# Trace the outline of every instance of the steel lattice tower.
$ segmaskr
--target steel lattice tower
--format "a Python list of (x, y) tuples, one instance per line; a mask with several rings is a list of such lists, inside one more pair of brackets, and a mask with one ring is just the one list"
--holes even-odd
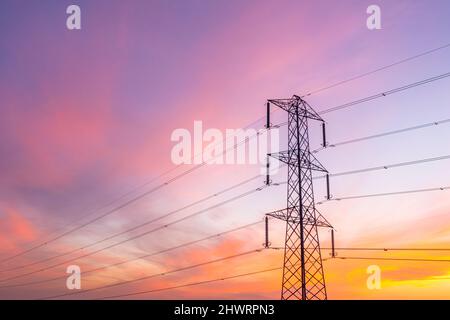
[(289, 99), (278, 99), (268, 100), (268, 116), (270, 105), (275, 105), (288, 113), (288, 150), (270, 155), (277, 158), (288, 165), (287, 202), (287, 208), (282, 210), (269, 213), (270, 216), (286, 221), (286, 229), (282, 287), (282, 300), (323, 300), (327, 299), (327, 295), (319, 241), (318, 227), (331, 227), (330, 223), (319, 213), (315, 207), (312, 177), (312, 170), (328, 172), (313, 155), (310, 151), (309, 143), (308, 120), (312, 119), (325, 123), (323, 119), (311, 108), (307, 102), (296, 95)]

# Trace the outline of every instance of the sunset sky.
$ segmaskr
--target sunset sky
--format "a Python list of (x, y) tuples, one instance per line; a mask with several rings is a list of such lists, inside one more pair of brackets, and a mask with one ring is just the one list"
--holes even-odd
[[(262, 248), (265, 226), (261, 223), (177, 249), (83, 275), (86, 271), (191, 242), (259, 221), (268, 212), (286, 207), (286, 185), (275, 185), (223, 205), (214, 206), (264, 185), (264, 175), (229, 191), (220, 192), (260, 173), (259, 165), (206, 165), (154, 191), (150, 191), (194, 166), (175, 166), (171, 159), (171, 133), (180, 127), (192, 131), (195, 119), (203, 122), (204, 129), (264, 128), (264, 120), (266, 99), (303, 95), (353, 77), (450, 43), (450, 2), (445, 0), (420, 1), (230, 0), (112, 1), (48, 0), (44, 1), (2, 0), (0, 10), (0, 299), (35, 299), (70, 293), (66, 286), (66, 266), (80, 265), (83, 290), (148, 276)], [(329, 249), (322, 252), (329, 299), (450, 299), (450, 190), (325, 202), (317, 207), (334, 227), (337, 247), (404, 248), (444, 248), (448, 251), (338, 251), (338, 259), (329, 259)], [(328, 142), (333, 143), (450, 119), (450, 78), (443, 79), (325, 115)], [(315, 154), (330, 174), (450, 155), (450, 122), (440, 125), (326, 149)], [(309, 104), (318, 111), (450, 72), (450, 46), (432, 53), (306, 97)], [(331, 191), (334, 198), (450, 186), (450, 159), (331, 178)], [(280, 267), (284, 259), (282, 250), (263, 251), (129, 284), (66, 296), (72, 299), (91, 299), (152, 290)], [(281, 270), (246, 277), (125, 297), (139, 299), (280, 299)], [(66, 29), (66, 7), (72, 3), (81, 7), (82, 30)], [(381, 6), (382, 30), (368, 30), (366, 8), (373, 3)], [(381, 267), (382, 289), (368, 290), (366, 268), (372, 264)], [(284, 222), (270, 220), (270, 241), (275, 248), (284, 245)], [(311, 149), (321, 147), (320, 124), (311, 123)], [(165, 218), (89, 247), (95, 242), (172, 212)], [(435, 259), (443, 261), (346, 260), (342, 257)], [(160, 227), (144, 236), (79, 259), (75, 258)], [(316, 202), (323, 202), (325, 195), (324, 179), (314, 180)], [(320, 230), (321, 246), (331, 247), (330, 230)], [(287, 121), (285, 112), (274, 112), (273, 124)], [(286, 182), (286, 168), (271, 179), (276, 182)], [(101, 218), (104, 214), (147, 192), (145, 196)], [(281, 146), (285, 147), (286, 128), (281, 128)], [(172, 222), (200, 211), (194, 216), (165, 227)], [(189, 204), (218, 193), (196, 205)]]

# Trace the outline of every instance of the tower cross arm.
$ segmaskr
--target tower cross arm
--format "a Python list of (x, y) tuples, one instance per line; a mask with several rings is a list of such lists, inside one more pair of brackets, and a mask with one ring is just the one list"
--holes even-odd
[(290, 113), (295, 113), (297, 109), (300, 116), (304, 116), (309, 119), (325, 122), (323, 118), (304, 100), (300, 97), (295, 94), (292, 98), (286, 99), (269, 99), (268, 102)]
[[(291, 207), (266, 213), (266, 215), (280, 220), (285, 221), (296, 223), (300, 223), (298, 216), (294, 217), (290, 213), (295, 210), (298, 210), (298, 207)], [(305, 216), (303, 220), (303, 225), (314, 225), (318, 227), (333, 228), (333, 227), (320, 212), (315, 208), (315, 219), (314, 216)]]

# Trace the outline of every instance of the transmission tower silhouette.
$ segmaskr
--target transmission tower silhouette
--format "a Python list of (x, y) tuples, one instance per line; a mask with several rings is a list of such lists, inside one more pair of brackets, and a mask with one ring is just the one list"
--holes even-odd
[[(267, 127), (270, 128), (270, 109), (272, 104), (288, 112), (288, 150), (277, 153), (268, 154), (287, 164), (288, 170), (287, 197), (287, 208), (269, 213), (269, 216), (286, 221), (286, 228), (281, 300), (327, 300), (327, 295), (318, 232), (318, 227), (327, 227), (332, 228), (331, 224), (319, 213), (315, 207), (312, 177), (312, 170), (329, 173), (310, 151), (308, 123), (309, 119), (322, 122), (323, 134), (323, 146), (326, 147), (325, 122), (307, 102), (295, 94), (291, 99), (271, 99), (267, 101)], [(330, 198), (328, 183), (327, 185), (327, 198)], [(269, 178), (266, 183), (270, 183)]]

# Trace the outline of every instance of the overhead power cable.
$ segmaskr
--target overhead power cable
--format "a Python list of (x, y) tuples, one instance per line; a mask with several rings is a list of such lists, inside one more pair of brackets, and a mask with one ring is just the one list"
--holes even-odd
[[(199, 239), (191, 241), (178, 245), (171, 247), (147, 254), (136, 257), (122, 261), (83, 271), (83, 275), (92, 273), (114, 267), (117, 267), (134, 261), (148, 258), (175, 250), (179, 249), (212, 239), (216, 239), (225, 235), (251, 227), (262, 223), (264, 221), (262, 220), (244, 225), (215, 234)], [(63, 275), (63, 276), (40, 280), (23, 283), (7, 285), (0, 286), (0, 289), (5, 288), (18, 287), (35, 285), (60, 280), (66, 280), (68, 275)], [(72, 261), (69, 260), (68, 259), (61, 264), (66, 264)]]
[[(396, 93), (400, 92), (423, 85), (440, 80), (445, 78), (450, 77), (450, 72), (448, 72), (443, 74), (433, 77), (416, 82), (389, 90), (373, 95), (360, 99), (355, 100), (336, 106), (324, 109), (318, 112), (319, 115), (325, 114), (340, 110), (347, 108), (366, 102), (370, 101)], [(286, 121), (276, 125), (280, 127), (287, 125), (289, 123)]]
[(377, 193), (361, 195), (349, 196), (332, 198), (328, 200), (322, 202), (318, 202), (317, 205), (332, 201), (339, 201), (355, 199), (369, 198), (376, 197), (380, 197), (396, 195), (400, 195), (418, 193), (430, 192), (439, 191), (445, 191), (450, 189), (450, 186), (444, 186), (446, 187), (441, 187), (422, 189), (408, 190), (393, 192)]
[(117, 295), (105, 296), (98, 298), (93, 299), (95, 300), (114, 299), (149, 293), (159, 292), (164, 291), (178, 289), (193, 286), (206, 284), (238, 278), (251, 276), (275, 271), (283, 269), (280, 266), (275, 268), (265, 269), (263, 270), (245, 273), (242, 273), (230, 276), (223, 277), (207, 280), (188, 283), (186, 284), (160, 288), (156, 289), (141, 291), (132, 292), (124, 294)]
[[(233, 275), (209, 280), (193, 282), (186, 284), (174, 286), (142, 291), (134, 292), (124, 294), (109, 296), (98, 297), (93, 300), (96, 300), (112, 299), (131, 296), (143, 294), (157, 292), (170, 290), (199, 285), (217, 282), (227, 280), (250, 276), (266, 273), (284, 269), (281, 267), (275, 267), (273, 268), (265, 269), (263, 270)], [(326, 262), (330, 258), (325, 258), (321, 260)]]
[[(135, 202), (180, 179), (185, 176), (202, 167), (208, 163), (208, 161), (203, 161), (202, 163), (198, 164), (191, 168), (173, 177), (165, 182), (158, 185), (151, 189), (136, 196), (122, 204), (119, 205), (90, 220), (79, 225), (61, 234), (32, 247), (10, 256), (1, 260), (0, 259), (0, 263), (6, 262), (35, 250), (43, 247), (66, 236), (87, 226), (126, 207)], [(241, 145), (248, 143), (249, 140), (262, 134), (264, 131), (258, 131), (257, 133), (248, 137), (219, 153), (214, 155), (213, 159), (224, 155), (229, 151), (235, 149)], [(265, 129), (266, 131), (269, 129)]]
[[(148, 290), (137, 291), (123, 294), (104, 296), (95, 298), (95, 300), (115, 299), (133, 296), (158, 292), (179, 289), (187, 287), (206, 284), (228, 280), (233, 279), (267, 273), (275, 271), (282, 270), (282, 267), (276, 267), (247, 273), (243, 273), (235, 275), (207, 280), (187, 283), (187, 284), (178, 285), (174, 286), (164, 287)], [(334, 259), (353, 259), (353, 257), (337, 257)], [(425, 262), (439, 262), (434, 260), (430, 261), (432, 259), (421, 259)], [(328, 259), (323, 259), (324, 262)], [(447, 262), (446, 260), (442, 262)]]
[(60, 257), (74, 253), (79, 251), (96, 245), (128, 233), (134, 231), (143, 227), (159, 221), (163, 219), (202, 203), (226, 193), (255, 180), (261, 177), (259, 174), (255, 176), (250, 178), (233, 185), (211, 195), (205, 197), (175, 210), (173, 210), (165, 214), (141, 223), (135, 226), (114, 234), (93, 242), (90, 244), (84, 245), (83, 247), (64, 252), (54, 256), (30, 263), (19, 266), (13, 267), (8, 269), (4, 269), (0, 270), (0, 273), (17, 270), (41, 263), (53, 260)]
[(183, 267), (170, 270), (163, 272), (150, 275), (130, 280), (122, 281), (115, 283), (93, 288), (89, 289), (81, 290), (53, 296), (44, 298), (42, 300), (52, 299), (75, 295), (82, 294), (115, 287), (129, 284), (146, 280), (152, 279), (156, 277), (165, 276), (170, 274), (184, 271), (208, 265), (220, 262), (243, 257), (252, 254), (261, 252), (265, 249), (261, 248), (259, 249), (255, 249), (223, 257)]
[(389, 131), (377, 134), (343, 141), (329, 144), (325, 147), (321, 147), (314, 150), (313, 153), (316, 153), (323, 150), (327, 148), (339, 147), (340, 146), (369, 140), (388, 136), (397, 134), (411, 131), (430, 127), (434, 127), (443, 124), (450, 124), (450, 119), (443, 119), (445, 120), (436, 121), (410, 127), (404, 128), (397, 130)]
[[(445, 155), (447, 156), (442, 156), (430, 158), (427, 158), (416, 160), (384, 165), (380, 166), (370, 167), (360, 169), (341, 172), (335, 173), (330, 173), (329, 176), (332, 177), (336, 177), (356, 174), (375, 171), (386, 170), (393, 168), (395, 168), (414, 165), (431, 162), (438, 161), (446, 160), (450, 159), (450, 155)], [(281, 182), (275, 182), (271, 184), (277, 186), (287, 184), (286, 180)], [(312, 180), (322, 179), (326, 178), (326, 175), (322, 175), (318, 176), (314, 176)]]
[[(389, 169), (420, 164), (431, 162), (446, 160), (450, 159), (450, 155), (444, 155), (446, 156), (441, 156), (437, 157), (427, 158), (411, 161), (403, 162), (392, 164), (380, 166), (371, 167), (362, 169), (354, 170), (338, 173), (332, 173), (328, 175), (331, 177), (335, 177), (354, 174), (369, 172), (374, 171), (385, 170)], [(323, 178), (326, 176), (320, 176)]]
[(398, 261), (419, 262), (446, 262), (446, 263), (450, 262), (450, 259), (435, 259), (415, 258), (398, 258), (378, 257), (340, 257), (338, 256), (334, 258), (336, 259), (349, 260), (377, 260)]
[[(181, 218), (166, 224), (133, 236), (99, 249), (82, 255), (69, 260), (64, 261), (64, 263), (58, 263), (51, 266), (44, 267), (40, 269), (10, 277), (6, 278), (0, 280), (0, 283), (20, 278), (57, 267), (71, 261), (75, 261), (104, 251), (144, 236), (169, 227), (173, 225), (181, 222), (223, 205), (237, 200), (259, 191), (260, 191), (267, 187), (265, 184), (260, 187), (243, 193), (212, 206), (205, 209), (200, 210)], [(46, 259), (31, 263), (26, 266), (34, 265), (38, 263), (45, 262), (56, 258), (67, 255), (69, 253), (61, 253), (63, 254)], [(76, 251), (82, 250), (88, 246), (84, 246), (84, 247), (73, 250), (70, 252), (72, 253)], [(89, 247), (93, 246), (90, 243)], [(25, 266), (21, 266), (23, 269)]]
[[(202, 199), (182, 208), (178, 209), (158, 218), (156, 218), (146, 222), (140, 226), (135, 227), (99, 240), (85, 246), (44, 259), (12, 268), (0, 270), (0, 272), (4, 272), (13, 271), (49, 261), (88, 248), (121, 235), (137, 229), (144, 226), (180, 211), (206, 200), (235, 188), (256, 179), (261, 176), (258, 175), (225, 189), (220, 192)], [(367, 172), (399, 167), (406, 166), (435, 161), (450, 159), (450, 155), (443, 156), (398, 163), (361, 169), (338, 173), (331, 173), (330, 176), (334, 177)], [(337, 198), (331, 199), (331, 201), (344, 200), (348, 199), (348, 197), (343, 198)], [(285, 182), (278, 182), (273, 185), (279, 185), (287, 183)], [(326, 176), (316, 176), (314, 179), (324, 178)], [(95, 253), (103, 251), (105, 249), (101, 249), (93, 252)], [(73, 258), (69, 261), (74, 261), (79, 258)], [(368, 197), (369, 195), (359, 196), (357, 197)], [(58, 264), (51, 267), (59, 266), (61, 264)], [(319, 205), (323, 203), (319, 201)], [(0, 282), (4, 281), (3, 278)], [(89, 256), (92, 254), (86, 254)], [(30, 274), (36, 273), (34, 272)]]
[[(382, 251), (386, 252), (391, 251), (419, 251), (423, 252), (428, 251), (436, 251), (440, 252), (445, 251), (450, 251), (450, 248), (411, 248), (405, 247), (407, 248), (403, 248), (377, 247), (336, 247), (335, 250), (352, 251)], [(327, 250), (331, 250), (334, 248), (326, 247), (324, 248), (320, 248), (322, 249)]]
[[(319, 249), (324, 250), (330, 250), (355, 251), (381, 251), (385, 252), (394, 251), (416, 251), (418, 252), (433, 251), (437, 252), (450, 251), (450, 248), (401, 248), (379, 247), (334, 247), (336, 248), (328, 247), (322, 247)], [(267, 249), (279, 250), (283, 250), (286, 248), (282, 247), (269, 247)]]
[(379, 72), (401, 64), (405, 63), (441, 50), (446, 49), (450, 47), (450, 43), (443, 45), (420, 53), (403, 59), (397, 61), (383, 66), (361, 74), (348, 78), (320, 88), (310, 91), (302, 97), (305, 97), (342, 85), (362, 78)]
[[(416, 58), (444, 48), (448, 46), (449, 45), (445, 45), (445, 46), (440, 47), (409, 58), (403, 60), (393, 64), (378, 69), (361, 75), (350, 79), (345, 80), (328, 87), (322, 88), (319, 91), (327, 89), (346, 82), (354, 80), (357, 78), (362, 77), (367, 75), (390, 67), (391, 66), (411, 60)], [(8, 261), (23, 254), (24, 254), (46, 245), (50, 242), (54, 241), (65, 235), (85, 226), (85, 225), (80, 226), (82, 227), (78, 227), (69, 232), (52, 239), (42, 244), (21, 252), (13, 256), (0, 261), (1, 262)], [(311, 91), (308, 95), (312, 95)], [(99, 219), (103, 217), (102, 216), (97, 218)], [(90, 223), (89, 221), (88, 224)]]
[[(8, 257), (0, 260), (1, 263), (8, 261), (45, 246), (52, 242), (56, 241), (86, 226), (99, 220), (148, 195), (156, 191), (170, 183), (177, 180), (182, 177), (203, 166), (206, 163), (204, 162), (186, 171), (164, 183), (126, 202), (125, 205), (120, 205), (87, 222), (82, 224), (46, 241)], [(361, 78), (392, 67), (418, 58), (444, 49), (448, 48), (450, 44), (446, 44), (436, 48), (434, 48), (418, 54), (364, 73), (312, 91), (303, 96), (303, 97), (311, 95)], [(162, 173), (134, 189), (127, 192), (102, 208), (107, 207), (117, 201), (122, 199), (136, 191), (148, 185), (162, 177), (174, 171), (180, 167), (179, 165)], [(261, 117), (256, 120), (243, 128), (249, 128), (261, 121), (265, 117)], [(384, 96), (395, 92), (388, 92), (380, 94)], [(330, 109), (322, 111), (322, 113), (330, 112)], [(89, 216), (97, 212), (94, 212), (84, 216)], [(193, 159), (199, 154), (195, 154), (191, 159)], [(344, 106), (333, 107), (336, 108), (343, 108)], [(400, 90), (400, 88), (396, 88), (395, 90)], [(225, 138), (222, 143), (227, 140)], [(238, 147), (236, 143), (234, 147)]]
[(370, 101), (396, 93), (420, 86), (440, 80), (446, 78), (450, 76), (450, 72), (449, 72), (433, 77), (416, 82), (383, 92), (347, 103), (333, 107), (329, 108), (323, 110), (318, 112), (320, 114), (324, 114), (347, 108), (366, 102)]

